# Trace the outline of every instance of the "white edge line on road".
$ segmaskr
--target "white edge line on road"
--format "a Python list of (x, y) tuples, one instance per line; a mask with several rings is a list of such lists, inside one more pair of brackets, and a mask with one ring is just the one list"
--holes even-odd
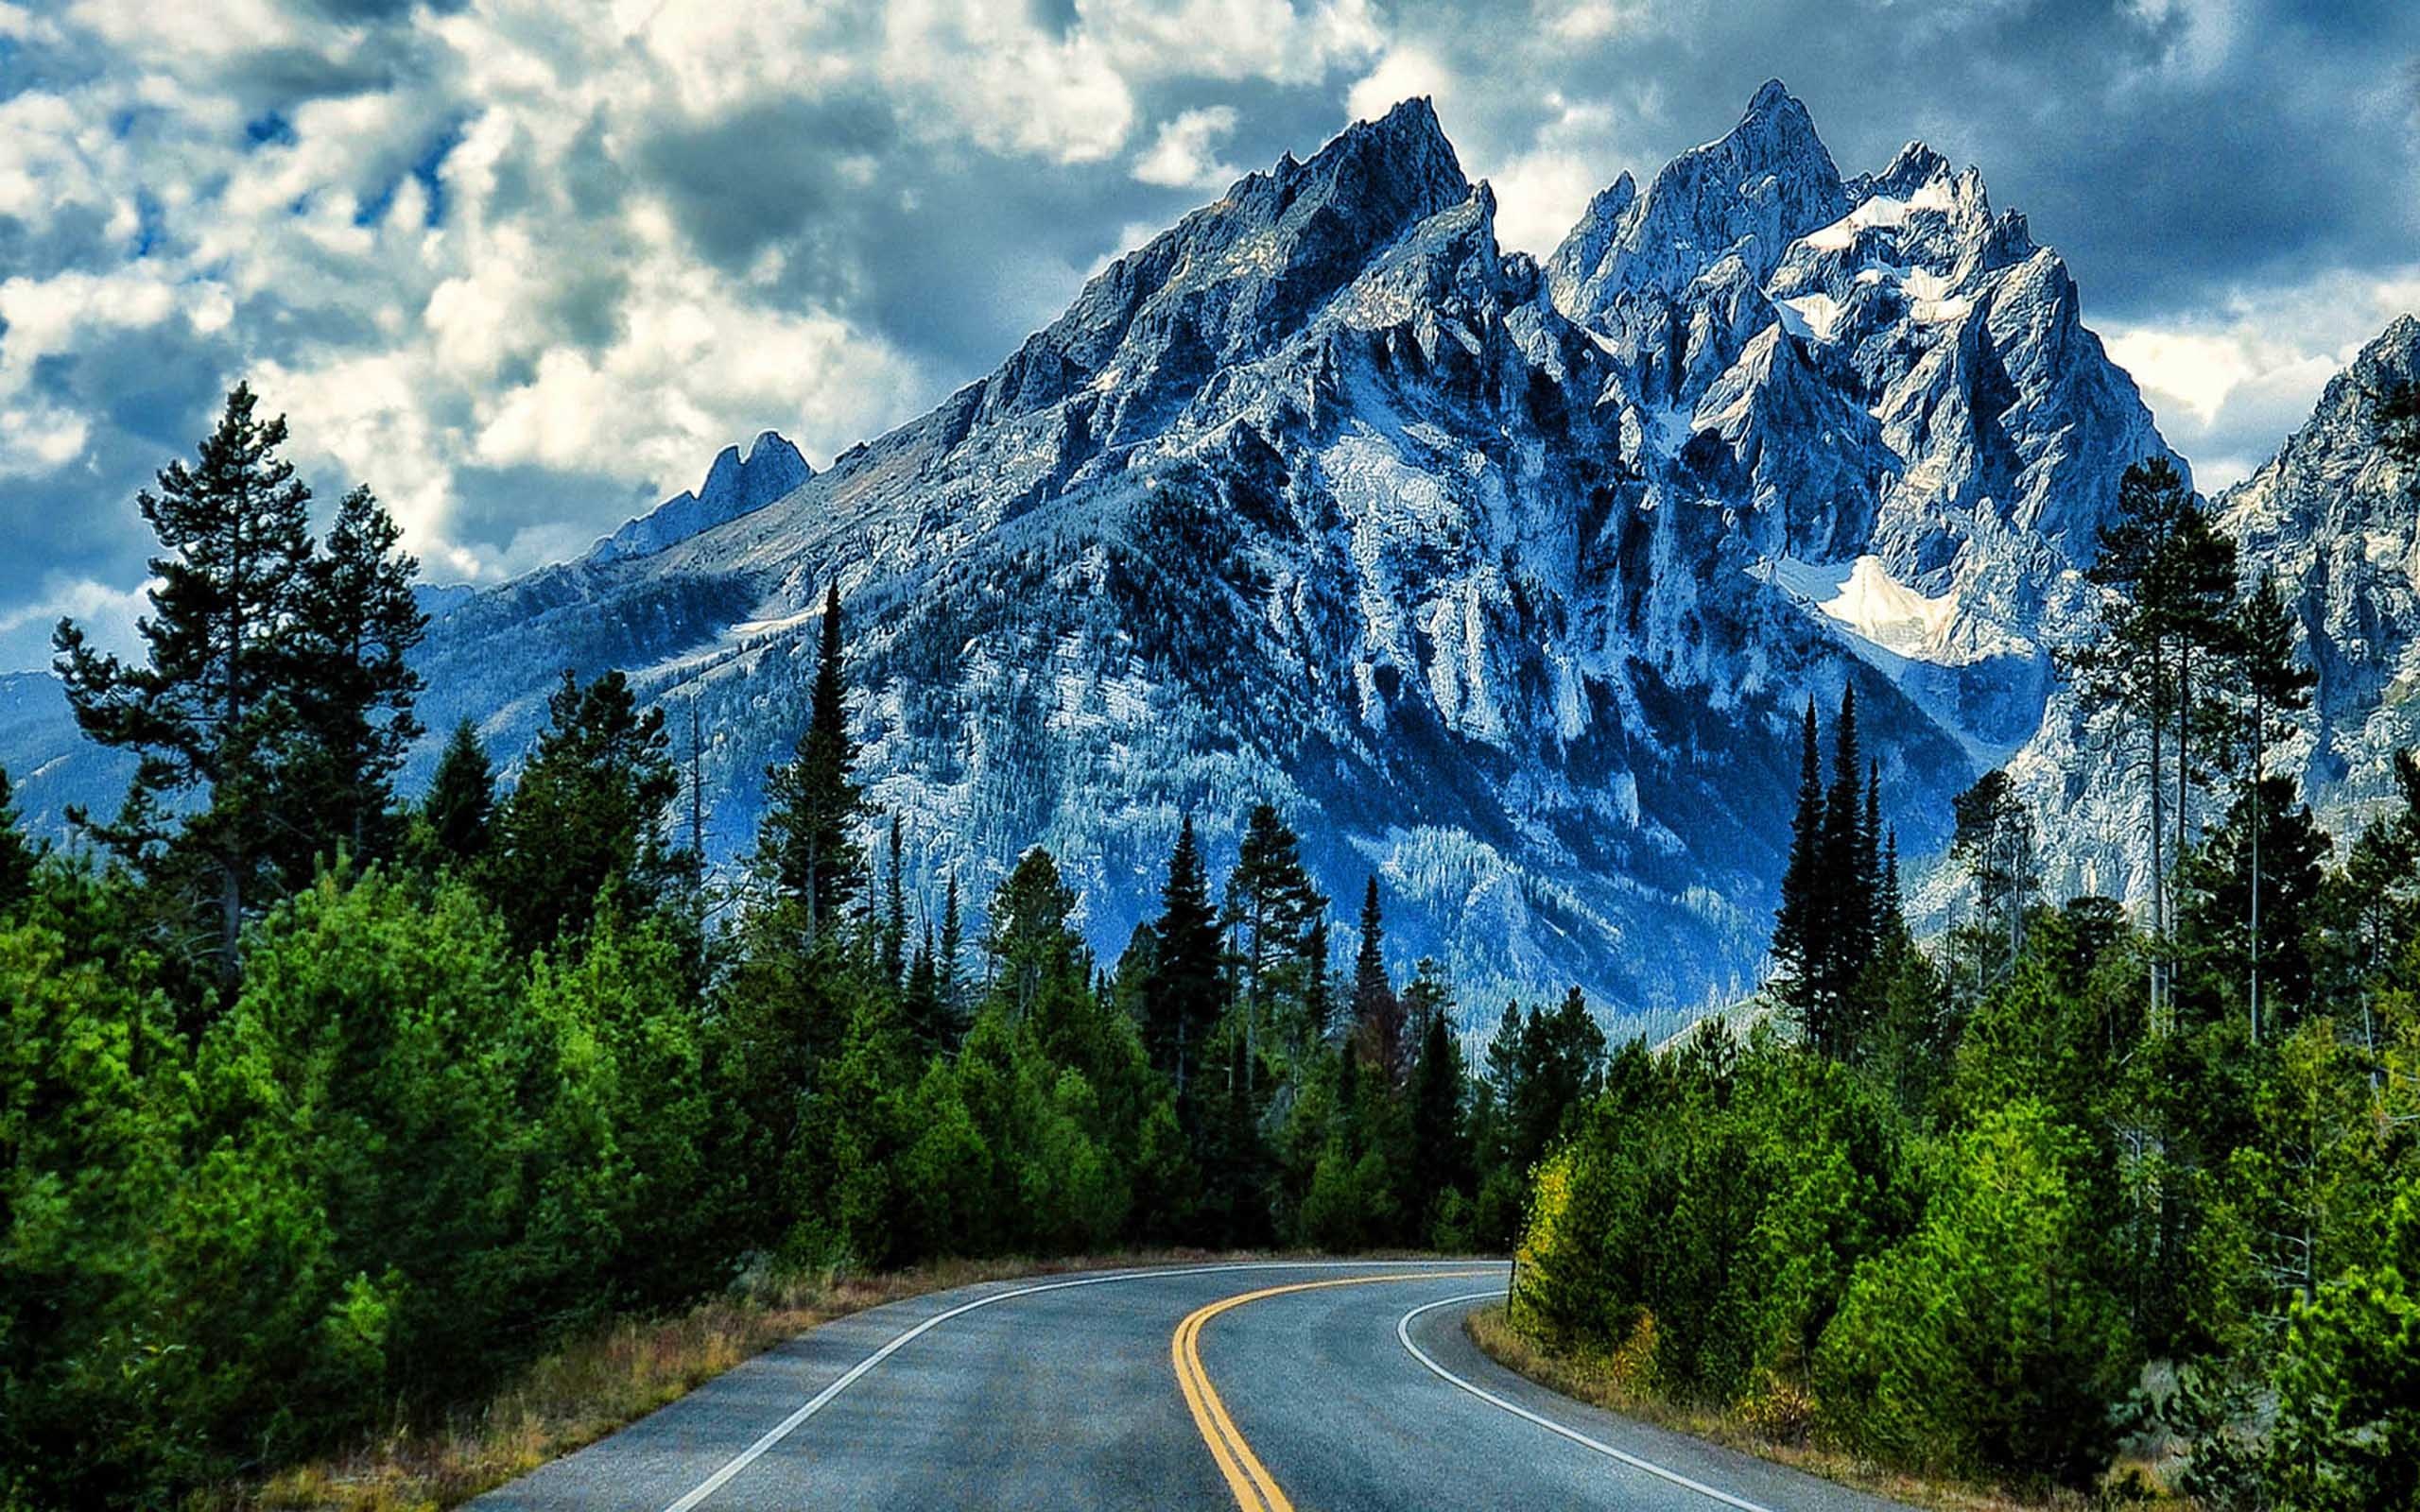
[(1488, 1391), (1449, 1371), (1410, 1340), (1410, 1321), (1431, 1311), (1459, 1303), (1504, 1296), (1500, 1290), (1494, 1289), (1443, 1298), (1411, 1309), (1399, 1319), (1396, 1332), (1402, 1346), (1432, 1373), (1469, 1395), (1614, 1460), (1744, 1512), (1772, 1512), (1761, 1505), (1722, 1491), (1615, 1448)]
[(992, 1294), (950, 1308), (900, 1333), (847, 1371), (667, 1508), (664, 1512), (692, 1512), (705, 1500), (822, 1409), (842, 1391), (905, 1346), (943, 1322), (994, 1304), (1046, 1292), (1130, 1280), (1251, 1270), (1366, 1268), (1372, 1265), (1468, 1265), (1467, 1261), (1399, 1262), (1340, 1260), (1309, 1262), (1242, 1262), (1186, 1267), (1150, 1267), (1028, 1285)]

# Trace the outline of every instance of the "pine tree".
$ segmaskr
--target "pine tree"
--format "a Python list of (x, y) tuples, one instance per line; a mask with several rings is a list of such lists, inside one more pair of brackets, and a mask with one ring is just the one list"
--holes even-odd
[(6, 916), (31, 893), (34, 869), (42, 854), (40, 848), (25, 836), (14, 802), (13, 788), (5, 767), (0, 767), (0, 916)]
[(908, 919), (903, 879), (902, 821), (895, 812), (891, 817), (889, 833), (885, 911), (880, 933), (880, 963), (886, 983), (895, 988), (900, 985), (905, 968)]
[(541, 733), (513, 793), (497, 820), (490, 886), (518, 947), (529, 951), (587, 930), (601, 896), (611, 887), (631, 913), (644, 913), (661, 900), (672, 867), (663, 832), (667, 809), (679, 792), (661, 708), (640, 713), (623, 673), (612, 671), (583, 687), (568, 670), (549, 702), (549, 727)]
[(412, 596), (418, 561), (400, 548), (402, 531), (366, 486), (354, 488), (341, 500), (322, 548), (310, 558), (301, 575), (286, 647), (300, 723), (300, 750), (285, 776), (288, 885), (307, 880), (311, 867), (341, 846), (361, 863), (383, 856), (389, 849), (388, 822), (393, 804), (392, 779), (423, 730), (412, 711), (424, 681), (406, 661), (425, 631), (427, 618)]
[(1860, 891), (1867, 901), (1866, 912), (1869, 936), (1877, 942), (1884, 931), (1885, 887), (1883, 846), (1885, 830), (1881, 811), (1882, 805), (1878, 761), (1869, 759), (1858, 861)]
[(1065, 924), (1077, 902), (1076, 894), (1065, 885), (1054, 856), (1047, 849), (1036, 845), (1025, 853), (993, 898), (983, 947), (996, 963), (995, 988), (1014, 1021), (1029, 1016), (1052, 978), (1084, 964), (1083, 977), (1089, 975), (1081, 939)]
[(441, 753), (422, 805), (422, 814), (441, 859), (458, 864), (473, 862), (487, 854), (495, 803), (493, 773), (486, 752), (470, 719), (458, 722)]
[(1810, 695), (1802, 721), (1801, 767), (1789, 855), (1782, 880), (1771, 953), (1777, 971), (1779, 996), (1793, 1018), (1805, 1024), (1814, 984), (1822, 973), (1823, 921), (1818, 917), (1818, 876), (1823, 840), (1824, 800), (1816, 710)]
[[(1978, 925), (1978, 988), (1987, 971), (1992, 977), (2014, 968), (2022, 949), (2025, 910), (2038, 883), (2032, 819), (2017, 798), (2005, 769), (1989, 771), (1953, 800), (1952, 859), (1962, 862), (1975, 885)], [(1994, 942), (2004, 942), (2004, 952), (1988, 948)]]
[(862, 795), (852, 777), (856, 748), (848, 730), (840, 609), (837, 580), (827, 587), (808, 726), (797, 743), (792, 761), (768, 770), (768, 810), (760, 835), (759, 864), (779, 894), (804, 904), (808, 940), (820, 941), (836, 926), (863, 884), (863, 856), (854, 828), (865, 806)]
[(1523, 1013), (1517, 1002), (1508, 1001), (1495, 1031), (1484, 1052), (1485, 1074), (1499, 1107), (1509, 1108), (1519, 1100), (1526, 1068), (1522, 1053), (1526, 1031)]
[(2238, 550), (2235, 541), (2218, 528), (2200, 495), (2188, 493), (2159, 579), (2165, 614), (2174, 644), (2176, 755), (2175, 856), (2181, 862), (2193, 839), (2189, 798), (2194, 785), (2206, 785), (2211, 762), (2196, 755), (2205, 739), (2224, 747), (2231, 712), (2221, 689), (2231, 666), (2239, 661)]
[(2250, 700), (2247, 738), (2250, 760), (2250, 850), (2248, 998), (2251, 1037), (2257, 1043), (2262, 1034), (2261, 1011), (2264, 796), (2266, 754), (2273, 740), (2291, 732), (2282, 716), (2308, 707), (2317, 675), (2295, 657), (2296, 622), (2271, 571), (2264, 570), (2258, 584), (2238, 610), (2236, 637), (2240, 677), (2238, 690)]
[(1192, 819), (1189, 814), (1182, 820), (1162, 893), (1163, 911), (1153, 926), (1158, 952), (1149, 993), (1146, 1036), (1154, 1064), (1168, 1075), (1178, 1093), (1181, 1112), (1189, 1110), (1191, 1085), (1205, 1043), (1223, 1008), (1219, 933)]
[(1569, 1116), (1597, 1091), (1604, 1069), (1607, 1042), (1580, 988), (1573, 987), (1554, 1009), (1540, 1008), (1529, 1018), (1518, 1051), (1521, 1066), (1517, 1092), (1507, 1108), (1516, 1159), (1524, 1168), (1542, 1158), (1563, 1129)]
[[(2299, 799), (2292, 778), (2272, 773), (2257, 789), (2245, 785), (2219, 826), (2179, 868), (2180, 939), (2206, 953), (2225, 979), (2259, 987), (2266, 1005), (2252, 1023), (2262, 1036), (2290, 1028), (2296, 1009), (2312, 1001), (2312, 923), (2332, 843)], [(2270, 948), (2256, 956), (2251, 932), (2255, 919), (2273, 932)], [(2259, 976), (2248, 980), (2238, 975), (2249, 959), (2259, 962)], [(2256, 884), (2264, 900), (2256, 913), (2250, 903)]]
[(963, 948), (959, 883), (953, 870), (946, 882), (942, 923), (935, 964), (936, 989), (945, 1033), (952, 1047), (962, 1035), (966, 1016), (963, 1010), (960, 974)]
[[(2085, 576), (2109, 592), (2100, 605), (2100, 633), (2064, 660), (2089, 710), (2110, 710), (2143, 733), (2151, 823), (2151, 926), (2155, 940), (2164, 940), (2169, 928), (2169, 870), (2187, 844), (2189, 796), (2200, 773), (2192, 755), (2199, 740), (2216, 730), (2221, 711), (2214, 685), (2234, 642), (2235, 544), (2210, 522), (2205, 507), (2164, 457), (2130, 466), (2120, 482), (2118, 515), (2100, 534), (2100, 554)], [(2150, 952), (2153, 1023), (2164, 1030), (2169, 1019), (2168, 970), (2162, 951)]]
[(908, 968), (902, 996), (902, 1018), (919, 1054), (927, 1055), (951, 1047), (951, 1039), (944, 1016), (932, 927), (927, 920), (921, 941)]
[(1808, 1039), (1822, 1053), (1839, 1059), (1849, 1054), (1853, 994), (1875, 946), (1875, 895), (1879, 880), (1867, 819), (1866, 765), (1860, 754), (1853, 685), (1844, 686), (1834, 739), (1833, 778), (1824, 799), (1811, 913), (1819, 934), (1815, 951), (1820, 967), (1808, 1003)]
[(1377, 878), (1369, 877), (1359, 920), (1359, 945), (1357, 953), (1352, 994), (1352, 1036), (1365, 1060), (1378, 1074), (1381, 1086), (1397, 1086), (1409, 1068), (1402, 1005), (1392, 987), (1383, 958), (1384, 929)]
[(1466, 1121), (1466, 1074), (1461, 1053), (1445, 1013), (1429, 1014), (1409, 1084), (1410, 1166), (1408, 1176), (1409, 1217), (1416, 1228), (1406, 1236), (1415, 1243), (1427, 1242), (1442, 1200), (1448, 1192), (1466, 1192), (1470, 1184), (1470, 1153)]
[(1306, 1046), (1324, 1043), (1333, 1029), (1334, 1005), (1330, 962), (1329, 926), (1323, 906), (1305, 936), (1303, 955), (1306, 983), (1304, 995), (1305, 1038)]
[(1304, 990), (1306, 933), (1326, 905), (1300, 861), (1299, 839), (1271, 804), (1263, 802), (1252, 809), (1239, 849), (1237, 864), (1229, 880), (1223, 923), (1234, 934), (1242, 979), (1241, 1000), (1248, 1047), (1257, 1053), (1264, 1029), (1283, 1002), (1298, 1004)]
[[(279, 831), (273, 808), (277, 755), (291, 734), (294, 708), (285, 642), (299, 580), (308, 560), (307, 512), (310, 492), (277, 451), (288, 438), (285, 419), (257, 420), (253, 393), (241, 383), (228, 396), (217, 428), (199, 444), (196, 467), (176, 459), (158, 474), (158, 490), (139, 492), (137, 506), (164, 550), (150, 561), (152, 611), (139, 625), (147, 650), (145, 664), (130, 665), (90, 647), (81, 629), (63, 619), (56, 630), (57, 666), (81, 730), (99, 744), (138, 751), (141, 761), (119, 822), (95, 826), (78, 810), (69, 818), (159, 881), (193, 886), (215, 902), (218, 967), (223, 979), (234, 978), (247, 900), (256, 897)], [(171, 838), (162, 799), (199, 788), (208, 796)]]

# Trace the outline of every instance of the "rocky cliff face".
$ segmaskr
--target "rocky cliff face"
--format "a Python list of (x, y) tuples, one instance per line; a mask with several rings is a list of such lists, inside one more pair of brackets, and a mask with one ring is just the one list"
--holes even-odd
[[(1907, 853), (1938, 847), (1950, 794), (2013, 753), (2047, 797), (2089, 761), (2048, 674), (2048, 648), (2085, 622), (2083, 566), (2127, 465), (2166, 450), (2133, 385), (2083, 323), (2075, 283), (2014, 212), (1995, 212), (1979, 176), (1912, 144), (1876, 173), (1842, 177), (1798, 101), (1771, 83), (1725, 137), (1604, 191), (1545, 266), (1496, 247), (1491, 191), (1467, 181), (1426, 101), (1414, 101), (1236, 185), (1094, 279), (1060, 319), (929, 414), (777, 487), (717, 488), (715, 478), (571, 563), (442, 607), (424, 655), (432, 729), (470, 713), (508, 758), (528, 740), (558, 671), (625, 667), (683, 730), (700, 713), (714, 855), (743, 852), (763, 809), (763, 772), (803, 727), (821, 589), (840, 583), (873, 797), (905, 820), (910, 874), (929, 893), (954, 871), (979, 900), (1026, 845), (1051, 844), (1083, 890), (1084, 928), (1107, 954), (1149, 914), (1181, 815), (1195, 812), (1216, 858), (1252, 801), (1277, 802), (1333, 896), (1380, 876), (1398, 949), (1442, 959), (1476, 1005), (1579, 982), (1612, 1014), (1691, 1010), (1754, 982), (1786, 839), (1798, 708), (1856, 683)], [(2257, 553), (2290, 563), (2330, 681), (2313, 773), (2373, 771), (2414, 625), (2408, 484), (2360, 458), (2357, 418), (2304, 439), (2226, 503)], [(2104, 850), (2121, 877), (2127, 815), (2117, 792), (2065, 807)]]
[[(2420, 744), (2420, 709), (2411, 698), (2420, 669), (2420, 477), (2380, 449), (2377, 404), (2393, 387), (2420, 377), (2420, 319), (2399, 318), (2329, 384), (2310, 419), (2257, 473), (2210, 501), (2221, 524), (2239, 542), (2239, 568), (2246, 586), (2273, 572), (2299, 623), (2299, 652), (2318, 676), (2311, 707), (2271, 758), (2272, 769), (2297, 778), (2323, 826), (2345, 841), (2393, 798), (2392, 753)], [(2148, 890), (2150, 859), (2138, 747), (2106, 718), (2089, 719), (2064, 690), (2050, 696), (2038, 728), (2011, 762), (2023, 791), (2043, 816), (2048, 881), (2054, 893), (2086, 890), (2136, 898)], [(2049, 618), (2048, 637), (2060, 641), (2092, 633), (2081, 591), (2066, 610)], [(2225, 807), (2226, 794), (2190, 793), (2187, 826), (2195, 833)]]
[(2214, 502), (2225, 525), (2242, 542), (2246, 562), (2275, 572), (2301, 623), (2303, 655), (2318, 676), (2310, 716), (2290, 757), (2326, 806), (2348, 815), (2392, 793), (2390, 756), (2420, 740), (2420, 473), (2387, 457), (2379, 447), (2378, 401), (2393, 388), (2420, 379), (2420, 319), (2399, 318), (2327, 387), (2311, 419), (2261, 471)]
[(765, 431), (756, 438), (744, 460), (737, 446), (727, 447), (716, 457), (700, 489), (672, 496), (645, 515), (628, 522), (591, 548), (589, 560), (603, 562), (650, 555), (699, 533), (762, 507), (792, 490), (814, 474), (796, 446), (773, 431)]
[(1180, 815), (1196, 810), (1218, 847), (1252, 800), (1278, 801), (1338, 897), (1379, 873), (1406, 951), (1446, 960), (1476, 1000), (1578, 980), (1615, 1011), (1699, 1005), (1754, 980), (1783, 845), (1796, 707), (1858, 683), (1911, 851), (1935, 842), (1946, 798), (2041, 712), (2033, 627), (2092, 490), (2159, 441), (2137, 400), (2078, 322), (2073, 284), (2013, 217), (1992, 215), (1978, 180), (1912, 147), (1878, 175), (1842, 179), (1799, 103), (1771, 84), (1730, 134), (1670, 163), (1641, 193), (1617, 180), (1545, 267), (1496, 247), (1491, 192), (1467, 181), (1427, 103), (1416, 100), (1236, 187), (1110, 267), (994, 373), (770, 505), (632, 559), (593, 558), (487, 594), (441, 619), (427, 660), (438, 696), (478, 711), (507, 748), (527, 738), (555, 667), (631, 666), (652, 697), (701, 707), (717, 850), (741, 850), (761, 810), (762, 771), (800, 725), (816, 593), (841, 581), (875, 798), (906, 817), (911, 871), (986, 885), (1028, 843), (1053, 844), (1084, 886), (1087, 930), (1110, 953), (1148, 910)]

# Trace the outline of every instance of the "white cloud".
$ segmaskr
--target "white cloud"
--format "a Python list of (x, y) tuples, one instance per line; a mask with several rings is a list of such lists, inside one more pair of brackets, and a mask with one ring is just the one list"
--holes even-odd
[(1133, 178), (1144, 182), (1169, 187), (1212, 189), (1221, 187), (1242, 175), (1240, 170), (1218, 159), (1218, 146), (1235, 130), (1238, 115), (1232, 107), (1215, 106), (1184, 112), (1162, 127), (1151, 147), (1137, 157), (1132, 170)]
[(90, 428), (82, 417), (60, 406), (38, 404), (0, 406), (0, 476), (43, 474), (69, 464), (84, 453)]
[(148, 583), (128, 592), (87, 578), (75, 578), (50, 574), (33, 602), (0, 613), (0, 639), (30, 630), (45, 631), (60, 618), (73, 618), (95, 648), (125, 655), (138, 646), (137, 620), (151, 610), (147, 594), (154, 584)]
[(2130, 0), (2129, 9), (2145, 24), (2167, 31), (2169, 43), (2163, 60), (2190, 77), (2206, 77), (2221, 69), (2230, 59), (2242, 27), (2241, 0)]
[(2420, 266), (2380, 279), (2333, 273), (2308, 284), (2238, 295), (2216, 314), (2111, 327), (2103, 335), (2112, 358), (2135, 376), (2169, 442), (2195, 463), (2195, 483), (2207, 491), (2222, 488), (2255, 471), (2308, 415), (2325, 384), (2398, 315), (2420, 310)]
[(1135, 111), (1130, 87), (1097, 37), (1082, 27), (1062, 37), (1035, 25), (1022, 7), (998, 6), (984, 0), (897, 0), (886, 8), (881, 73), (887, 83), (913, 92), (963, 129), (976, 143), (994, 150), (1035, 155), (1065, 163), (1097, 161), (1114, 155), (1123, 145)]
[[(826, 211), (808, 216), (804, 240), (772, 240), (720, 266), (648, 181), (644, 148), (671, 129), (705, 129), (806, 102), (879, 101), (885, 130), (927, 154), (1084, 165), (1135, 153), (1139, 91), (1177, 79), (1316, 85), (1379, 56), (1387, 26), (1374, 0), (1079, 0), (1063, 20), (992, 0), (728, 0), (707, 9), (618, 0), (567, 13), (550, 0), (477, 0), (364, 21), (279, 0), (71, 0), (56, 9), (0, 0), (0, 36), (85, 59), (0, 102), (0, 215), (102, 226), (124, 262), (33, 263), (0, 284), (0, 474), (54, 474), (98, 446), (104, 419), (36, 390), (37, 363), (83, 351), (105, 331), (188, 330), (223, 383), (249, 372), (270, 404), (292, 414), (298, 460), (379, 490), (435, 576), (489, 576), (524, 566), (551, 534), (465, 513), (467, 470), (533, 467), (670, 492), (721, 445), (771, 424), (824, 458), (928, 397), (934, 381), (890, 340), (807, 296)], [(1205, 187), (1237, 173), (1219, 155), (1237, 121), (1234, 106), (1210, 103), (1167, 119), (1130, 166), (1144, 182)], [(882, 195), (887, 151), (852, 146), (835, 156), (836, 180)], [(1081, 271), (1061, 255), (1002, 250), (995, 266), (1030, 264), (1057, 288)]]
[(1381, 52), (1388, 36), (1383, 18), (1368, 0), (1079, 0), (1078, 10), (1085, 29), (1100, 37), (1112, 61), (1129, 78), (1201, 77), (1228, 80), (1253, 78), (1297, 85), (1323, 81), (1333, 70), (1357, 66)]
[(1537, 22), (1561, 43), (1574, 44), (1598, 43), (1618, 35), (1645, 30), (1651, 20), (1650, 7), (1635, 0), (1536, 0), (1533, 9)]
[(1428, 96), (1443, 116), (1448, 110), (1447, 102), (1455, 92), (1455, 78), (1445, 64), (1432, 53), (1422, 48), (1398, 46), (1389, 49), (1370, 73), (1353, 85), (1347, 95), (1347, 109), (1356, 120), (1376, 120), (1403, 99)]
[(1544, 259), (1579, 219), (1589, 199), (1616, 176), (1606, 166), (1622, 156), (1615, 147), (1616, 115), (1603, 102), (1569, 100), (1558, 92), (1549, 92), (1543, 102), (1547, 112), (1529, 145), (1495, 168), (1475, 162), (1472, 171), (1489, 177), (1498, 196), (1498, 239), (1506, 249), (1527, 250)]

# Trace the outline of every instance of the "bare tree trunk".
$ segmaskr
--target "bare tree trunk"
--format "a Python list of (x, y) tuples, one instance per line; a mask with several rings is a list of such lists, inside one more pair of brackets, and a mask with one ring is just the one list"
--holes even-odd
[(2262, 783), (2265, 754), (2265, 702), (2256, 695), (2253, 737), (2253, 760), (2250, 919), (2249, 1008), (2251, 1040), (2256, 1045), (2260, 1041), (2261, 843), (2264, 825)]
[(221, 908), (221, 952), (219, 972), (222, 982), (232, 988), (238, 979), (240, 965), (238, 954), (242, 919), (241, 887), (237, 867), (240, 863), (232, 860), (222, 866)]
[[(2169, 936), (2169, 864), (2164, 848), (2169, 833), (2159, 763), (2159, 737), (2161, 730), (2161, 707), (2155, 694), (2152, 702), (2152, 1033), (2166, 1033), (2166, 975), (2160, 954)], [(2159, 687), (2159, 675), (2154, 667), (2151, 687)]]

